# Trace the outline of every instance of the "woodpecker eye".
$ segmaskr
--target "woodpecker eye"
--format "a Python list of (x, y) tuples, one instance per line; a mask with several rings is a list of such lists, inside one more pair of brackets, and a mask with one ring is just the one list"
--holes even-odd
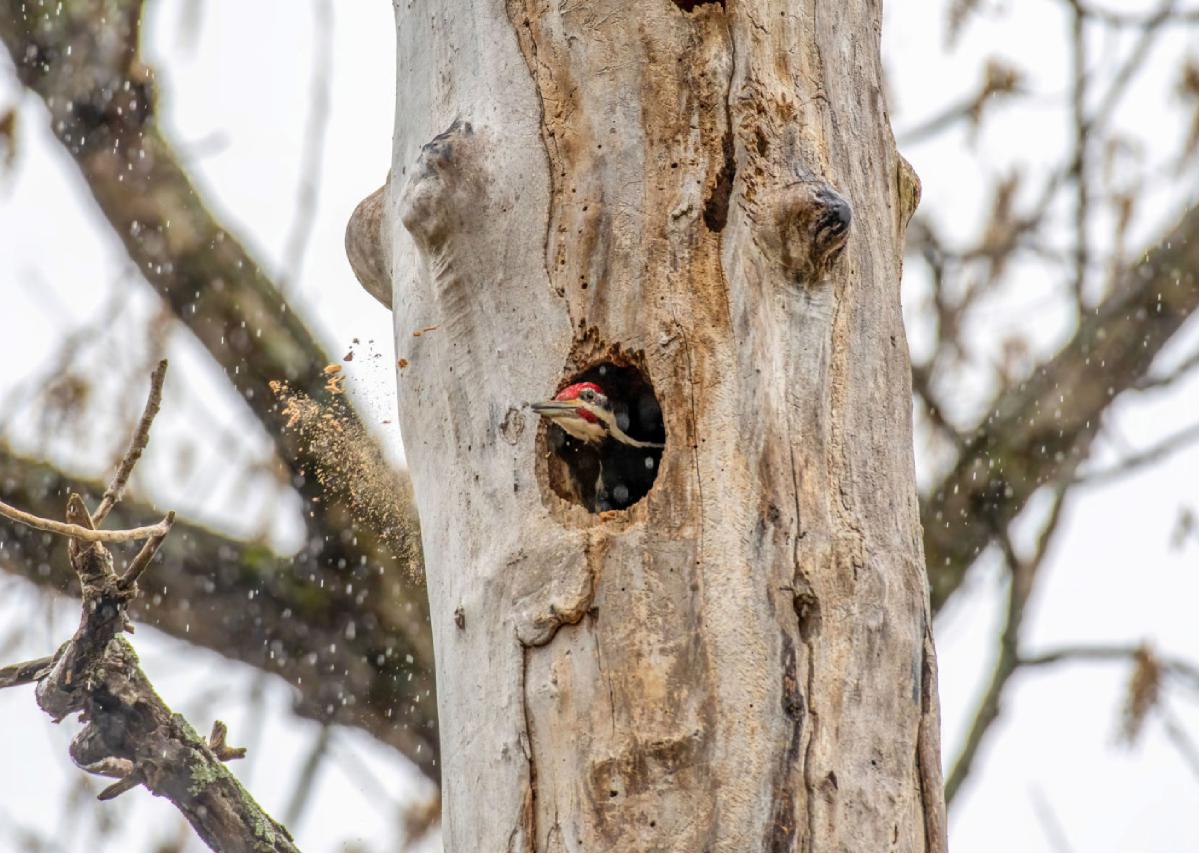
[(581, 395), (582, 399), (587, 402), (593, 402), (596, 398), (594, 391), (590, 389), (584, 389)]

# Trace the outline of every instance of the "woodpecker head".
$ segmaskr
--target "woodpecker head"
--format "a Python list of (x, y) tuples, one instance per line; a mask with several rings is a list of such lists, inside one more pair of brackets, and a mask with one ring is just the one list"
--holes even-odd
[(629, 437), (619, 426), (616, 414), (609, 399), (597, 384), (590, 382), (579, 382), (567, 386), (558, 393), (553, 400), (530, 405), (535, 412), (551, 420), (571, 436), (587, 443), (599, 444), (609, 437), (626, 445), (641, 448), (662, 448), (663, 444), (642, 442)]
[(601, 417), (601, 413), (611, 414), (611, 405), (599, 386), (589, 381), (569, 385), (563, 389), (550, 401), (532, 404), (532, 409), (559, 426), (569, 435), (587, 443), (599, 444), (608, 434), (606, 423)]

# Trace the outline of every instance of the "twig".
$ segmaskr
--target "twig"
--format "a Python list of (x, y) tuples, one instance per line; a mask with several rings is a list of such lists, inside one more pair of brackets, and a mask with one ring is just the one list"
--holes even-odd
[(1086, 46), (1085, 17), (1082, 9), (1077, 2), (1072, 2), (1072, 53), (1072, 75), (1071, 98), (1073, 123), (1076, 132), (1074, 153), (1071, 165), (1071, 173), (1075, 179), (1076, 201), (1074, 213), (1075, 239), (1074, 255), (1075, 265), (1073, 288), (1074, 298), (1078, 311), (1083, 312), (1085, 308), (1085, 289), (1090, 256), (1088, 225), (1090, 213), (1090, 196), (1088, 160), (1090, 136), (1087, 117), (1085, 112), (1088, 84)]
[(1176, 719), (1164, 708), (1160, 707), (1159, 712), (1168, 740), (1178, 751), (1188, 765), (1194, 776), (1200, 771), (1200, 765), (1197, 760), (1197, 747), (1195, 742), (1186, 732)]
[(1197, 441), (1200, 430), (1200, 424), (1193, 424), (1170, 435), (1159, 442), (1139, 452), (1133, 453), (1114, 465), (1106, 468), (1077, 474), (1074, 479), (1074, 483), (1085, 483), (1090, 486), (1101, 484), (1129, 474), (1143, 467), (1154, 463), (1180, 449)]
[(1147, 15), (1143, 13), (1128, 13), (1095, 7), (1080, 3), (1085, 15), (1110, 26), (1119, 27), (1145, 28), (1153, 25), (1160, 20), (1181, 24), (1195, 26), (1199, 12), (1198, 8), (1170, 9), (1164, 17), (1162, 10)]
[(380, 778), (370, 766), (359, 757), (354, 747), (343, 739), (330, 754), (331, 758), (340, 765), (351, 780), (357, 781), (369, 791), (381, 794), (372, 804), (382, 816), (394, 818), (397, 812), (398, 799), (390, 795), (390, 789), (385, 781)]
[(167, 529), (161, 534), (149, 538), (135, 557), (130, 562), (121, 578), (121, 584), (127, 588), (131, 588), (137, 581), (155, 555), (173, 524), (175, 519), (175, 512), (170, 510), (163, 522)]
[(1146, 59), (1164, 23), (1168, 22), (1175, 11), (1175, 0), (1167, 0), (1141, 25), (1142, 33), (1122, 65), (1114, 75), (1110, 86), (1088, 120), (1084, 124), (1084, 131), (1092, 136), (1098, 134), (1104, 122), (1112, 116), (1118, 103), (1127, 90), (1128, 85), (1136, 73), (1146, 67)]
[(987, 732), (999, 717), (1001, 700), (1006, 684), (1018, 667), (1020, 632), (1025, 610), (1038, 571), (1047, 553), (1052, 537), (1058, 526), (1069, 485), (1060, 483), (1056, 488), (1054, 502), (1047, 520), (1039, 536), (1033, 556), (1027, 561), (1020, 560), (1004, 526), (997, 526), (997, 537), (1011, 572), (1011, 579), (1006, 622), (1000, 640), (999, 653), (991, 681), (978, 703), (977, 712), (965, 741), (946, 779), (946, 804), (951, 803), (970, 772), (971, 766)]
[(279, 290), (286, 294), (300, 279), (305, 253), (314, 223), (322, 169), (324, 145), (330, 112), (332, 69), (332, 49), (334, 18), (330, 0), (318, 0), (314, 8), (314, 38), (316, 49), (312, 67), (312, 100), (308, 120), (301, 169), (301, 178), (294, 219), (290, 230), (284, 255), (285, 265), (279, 277)]
[(13, 687), (33, 682), (39, 678), (42, 672), (52, 664), (53, 656), (48, 656), (8, 666), (0, 667), (0, 689)]
[(145, 408), (128, 448), (119, 465), (96, 510), (92, 516), (97, 527), (102, 524), (110, 511), (120, 500), (129, 477), (148, 443), (150, 429), (161, 405), (162, 389), (168, 364), (168, 360), (162, 359), (151, 374), (151, 384)]
[(228, 730), (227, 726), (223, 721), (217, 720), (214, 724), (208, 740), (208, 746), (222, 763), (237, 759), (244, 759), (247, 753), (247, 749), (243, 747), (233, 747), (228, 745), (227, 740)]
[[(1076, 662), (1119, 662), (1136, 659), (1142, 647), (1136, 643), (1127, 645), (1080, 645), (1054, 648), (1035, 655), (1019, 657), (1017, 665), (1021, 667), (1037, 667)], [(1187, 680), (1193, 684), (1200, 685), (1200, 674), (1195, 663), (1176, 657), (1165, 657), (1156, 652), (1155, 657), (1166, 671)]]
[(321, 727), (303, 766), (290, 799), (284, 813), (284, 821), (289, 824), (294, 824), (300, 820), (312, 791), (316, 776), (327, 753), (332, 729), (326, 722)]
[(981, 119), (985, 106), (997, 96), (1022, 94), (1023, 90), (1019, 73), (1015, 69), (990, 60), (985, 67), (984, 79), (975, 93), (947, 107), (941, 112), (912, 128), (898, 134), (898, 141), (901, 146), (912, 145), (925, 140), (945, 130), (960, 121), (966, 120), (977, 126)]
[(913, 364), (912, 369), (913, 391), (925, 405), (924, 410), (933, 426), (952, 442), (960, 454), (966, 450), (966, 441), (955, 425), (952, 424), (945, 414), (944, 410), (930, 387), (930, 366)]
[(136, 770), (135, 771), (101, 791), (97, 796), (98, 801), (106, 801), (111, 800), (124, 793), (146, 782), (145, 777), (140, 771)]
[(1052, 851), (1059, 852), (1069, 852), (1073, 851), (1054, 810), (1039, 787), (1031, 786), (1029, 794), (1037, 818), (1045, 834)]
[(1145, 377), (1132, 387), (1137, 391), (1148, 391), (1170, 386), (1179, 380), (1195, 371), (1200, 358), (1200, 353), (1193, 353), (1171, 369), (1159, 375)]
[[(42, 372), (34, 374), (13, 386), (0, 401), (0, 432), (5, 432), (15, 416), (21, 412), (24, 404), (37, 400), (58, 380), (69, 374), (72, 364), (83, 351), (102, 342), (105, 329), (114, 325), (127, 302), (125, 288), (115, 287), (109, 299), (95, 316), (77, 327), (62, 339), (53, 357)], [(33, 294), (50, 293), (46, 289), (35, 287), (28, 292)]]
[(32, 515), (0, 501), (0, 515), (32, 527), (91, 543), (109, 543), (128, 542), (152, 538), (162, 538), (170, 529), (169, 519), (173, 520), (173, 512), (161, 521), (153, 525), (123, 530), (105, 530), (89, 529), (76, 524), (59, 522)]

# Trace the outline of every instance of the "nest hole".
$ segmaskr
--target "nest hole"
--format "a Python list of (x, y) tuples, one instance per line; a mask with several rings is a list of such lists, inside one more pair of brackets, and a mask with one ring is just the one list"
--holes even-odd
[[(658, 475), (664, 448), (631, 446), (610, 434), (598, 442), (590, 442), (574, 437), (557, 424), (550, 422), (545, 433), (549, 484), (557, 495), (594, 513), (627, 509), (648, 495)], [(637, 367), (603, 361), (577, 373), (562, 384), (562, 388), (575, 383), (588, 382), (596, 384), (608, 399), (616, 425), (628, 438), (645, 443), (665, 444), (666, 436), (661, 407), (649, 378)]]

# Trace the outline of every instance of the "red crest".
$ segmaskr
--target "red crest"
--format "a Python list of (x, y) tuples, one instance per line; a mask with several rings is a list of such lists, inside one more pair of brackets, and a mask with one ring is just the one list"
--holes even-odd
[[(559, 401), (573, 400), (579, 398), (583, 391), (589, 389), (599, 395), (604, 395), (603, 391), (597, 384), (590, 382), (579, 382), (567, 386), (556, 395), (554, 400)], [(600, 421), (594, 414), (585, 408), (576, 409), (576, 414), (586, 421), (594, 423)]]

